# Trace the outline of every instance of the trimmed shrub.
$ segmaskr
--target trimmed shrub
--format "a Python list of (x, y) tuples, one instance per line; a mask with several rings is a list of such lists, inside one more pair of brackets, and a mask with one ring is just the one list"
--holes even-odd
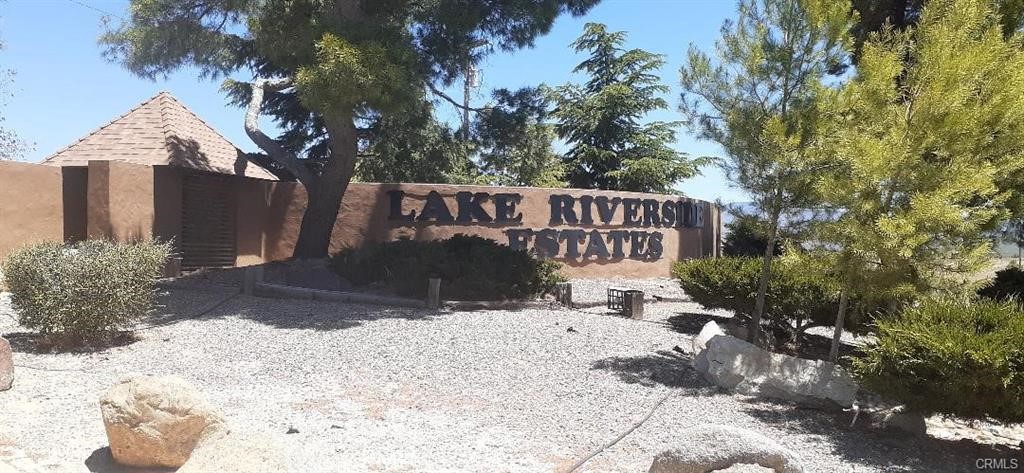
[(433, 241), (400, 240), (366, 245), (359, 249), (346, 249), (333, 256), (330, 265), (333, 270), (356, 285), (383, 284), (389, 287), (398, 295), (421, 298), (426, 296), (427, 280), (431, 278), (442, 278), (441, 297), (450, 300), (499, 300), (532, 298), (548, 292), (558, 283), (566, 280), (557, 272), (561, 265), (552, 261), (539, 259), (526, 251), (516, 250), (488, 239), (474, 236), (457, 235), (449, 239)]
[(106, 241), (87, 241), (73, 245), (50, 242), (26, 246), (8, 255), (2, 266), (5, 283), (11, 294), (11, 301), (22, 326), (47, 334), (87, 336), (126, 327), (148, 313), (153, 307), (155, 281), (161, 274), (169, 253), (169, 245), (155, 242), (117, 243)]
[(877, 343), (864, 348), (862, 356), (854, 360), (854, 370), (867, 388), (904, 403), (912, 410), (926, 414), (937, 413), (973, 418), (991, 417), (1006, 422), (1024, 422), (1024, 311), (1013, 301), (946, 299), (924, 301), (903, 311), (900, 315), (880, 319), (877, 323)]
[[(815, 267), (814, 261), (807, 258), (792, 261), (782, 257), (774, 260), (766, 300), (764, 317), (776, 329), (797, 336), (810, 327), (833, 325), (838, 307), (839, 287), (832, 278), (828, 277), (824, 268)], [(754, 313), (757, 290), (762, 267), (762, 259), (749, 257), (722, 257), (697, 259), (677, 262), (673, 268), (673, 276), (679, 280), (681, 286), (694, 301), (709, 309), (726, 309), (743, 316), (749, 316)], [(851, 329), (861, 322), (856, 310), (852, 310), (846, 326)], [(851, 308), (858, 306), (856, 301), (852, 301)]]
[(1020, 300), (1024, 294), (1024, 270), (1017, 266), (1010, 266), (997, 272), (994, 280), (977, 291), (978, 295), (985, 298), (1000, 300), (1006, 299), (1011, 297)]
[[(724, 238), (722, 249), (723, 254), (727, 256), (745, 256), (754, 257), (763, 256), (768, 244), (768, 239), (755, 217), (744, 215), (736, 217), (733, 221), (727, 224), (727, 232)], [(776, 242), (773, 252), (776, 256), (782, 255), (783, 251), (782, 238)]]

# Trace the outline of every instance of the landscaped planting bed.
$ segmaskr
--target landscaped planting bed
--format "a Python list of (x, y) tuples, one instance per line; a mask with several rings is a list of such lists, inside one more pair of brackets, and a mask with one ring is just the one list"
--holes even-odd
[[(175, 287), (158, 297), (163, 307), (142, 326), (134, 343), (85, 352), (46, 353), (12, 320), (8, 296), (0, 296), (0, 329), (14, 344), (17, 376), (13, 390), (0, 393), (0, 449), (16, 450), (31, 458), (42, 471), (136, 471), (111, 468), (98, 403), (103, 392), (127, 374), (177, 375), (191, 382), (239, 428), (265, 432), (280, 443), (294, 472), (423, 471), (561, 471), (642, 419), (663, 396), (672, 394), (650, 419), (631, 434), (587, 463), (581, 471), (645, 472), (656, 454), (676, 446), (677, 432), (713, 422), (757, 431), (801, 455), (809, 472), (854, 471), (967, 471), (987, 448), (934, 438), (918, 438), (870, 429), (862, 423), (850, 428), (851, 414), (802, 409), (718, 391), (688, 366), (692, 328), (713, 317), (693, 303), (675, 301), (684, 296), (671, 280), (615, 281), (673, 301), (648, 303), (644, 322), (608, 314), (601, 308), (504, 311), (439, 312), (323, 302), (261, 299), (237, 296), (217, 305), (234, 287), (211, 284)], [(580, 301), (600, 301), (609, 282), (576, 281), (574, 296)], [(974, 429), (982, 442), (1012, 442), (1007, 438)]]

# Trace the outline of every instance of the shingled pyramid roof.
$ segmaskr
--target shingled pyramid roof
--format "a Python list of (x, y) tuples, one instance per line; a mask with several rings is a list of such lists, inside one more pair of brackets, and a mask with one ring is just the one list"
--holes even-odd
[(161, 92), (119, 117), (43, 160), (43, 164), (59, 166), (86, 166), (90, 160), (111, 160), (150, 165), (168, 165), (224, 174), (271, 180), (278, 180), (275, 176), (261, 167), (247, 160), (244, 153), (167, 92)]

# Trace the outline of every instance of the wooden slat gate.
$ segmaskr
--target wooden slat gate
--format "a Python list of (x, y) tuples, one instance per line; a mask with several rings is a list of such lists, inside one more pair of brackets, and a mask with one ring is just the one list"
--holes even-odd
[(182, 226), (181, 239), (182, 269), (188, 271), (202, 268), (234, 266), (236, 255), (236, 207), (234, 187), (234, 180), (229, 176), (195, 172), (184, 175), (182, 185)]

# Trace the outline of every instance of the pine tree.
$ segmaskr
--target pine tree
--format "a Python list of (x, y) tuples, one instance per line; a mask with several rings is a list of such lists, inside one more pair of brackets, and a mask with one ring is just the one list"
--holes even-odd
[(989, 0), (929, 0), (916, 27), (898, 31), (889, 28), (865, 43), (854, 79), (834, 99), (828, 123), (829, 138), (822, 151), (837, 162), (817, 185), (824, 202), (839, 211), (837, 218), (822, 227), (821, 241), (840, 250), (837, 269), (844, 284), (831, 357), (835, 359), (849, 293), (855, 292), (898, 302), (928, 292), (959, 292), (971, 289), (971, 274), (988, 264), (992, 245), (985, 232), (994, 229), (1010, 212), (1011, 190), (999, 186), (1003, 178), (1019, 173), (1024, 165), (1024, 45), (1019, 35), (1005, 40), (996, 3)]
[(738, 21), (724, 23), (721, 39), (716, 43), (717, 62), (691, 45), (687, 63), (681, 69), (682, 96), (680, 110), (686, 117), (686, 124), (701, 137), (719, 143), (727, 155), (719, 162), (730, 180), (749, 194), (761, 216), (768, 236), (749, 334), (751, 342), (757, 341), (776, 244), (783, 224), (798, 217), (803, 210), (813, 206), (813, 186), (817, 173), (827, 165), (813, 149), (826, 136), (819, 135), (820, 103), (827, 90), (822, 83), (826, 73), (845, 58), (849, 40), (848, 32), (851, 22), (849, 1), (829, 0), (740, 0)]
[(668, 91), (655, 73), (665, 63), (662, 56), (638, 49), (624, 50), (625, 32), (608, 32), (604, 24), (587, 23), (583, 34), (571, 45), (579, 52), (588, 52), (590, 56), (573, 70), (589, 74), (589, 80), (582, 85), (566, 85), (556, 88), (555, 129), (559, 137), (566, 141), (570, 147), (565, 156), (569, 185), (573, 187), (651, 192), (670, 192), (674, 182), (697, 175), (697, 167), (704, 161), (687, 159), (686, 155), (671, 148), (678, 123), (656, 121), (645, 124), (640, 123), (649, 112), (667, 108), (667, 102), (660, 96)]
[(548, 187), (565, 187), (565, 168), (554, 148), (555, 133), (551, 124), (546, 122), (550, 111), (549, 91), (542, 86), (524, 88), (514, 91), (499, 89), (492, 93), (495, 103), (478, 113), (473, 126), (473, 134), (485, 183), (494, 185)]

